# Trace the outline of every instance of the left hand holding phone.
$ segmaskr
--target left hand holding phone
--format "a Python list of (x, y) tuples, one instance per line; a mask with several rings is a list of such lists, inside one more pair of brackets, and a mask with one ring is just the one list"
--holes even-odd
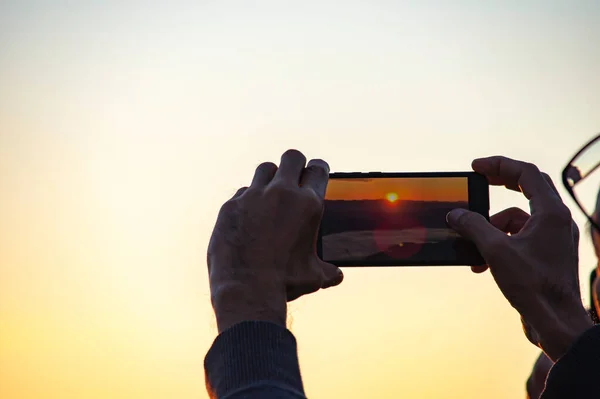
[(295, 149), (283, 153), (279, 167), (272, 163), (264, 163), (258, 166), (250, 186), (241, 189), (222, 206), (209, 243), (207, 258), (212, 302), (220, 332), (242, 321), (269, 321), (284, 326), (286, 322), (287, 302), (309, 293), (340, 284), (344, 278), (340, 269), (319, 259), (316, 252), (316, 240), (323, 210), (323, 202), (330, 168), (323, 160), (312, 160), (306, 165), (306, 157)]

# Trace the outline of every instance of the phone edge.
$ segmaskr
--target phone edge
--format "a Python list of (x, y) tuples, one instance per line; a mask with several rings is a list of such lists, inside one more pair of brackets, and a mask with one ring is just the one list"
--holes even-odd
[[(359, 178), (417, 178), (421, 177), (425, 178), (446, 177), (467, 177), (469, 205), (469, 210), (482, 214), (489, 222), (489, 184), (486, 177), (476, 172), (470, 171), (445, 172), (333, 172), (329, 174), (329, 179), (350, 178), (350, 179)], [(473, 245), (475, 251), (473, 259), (466, 259), (454, 261), (435, 261), (431, 262), (413, 261), (409, 263), (401, 262), (391, 264), (388, 262), (373, 262), (369, 265), (365, 265), (360, 262), (331, 262), (338, 267), (407, 267), (430, 266), (477, 266), (485, 264), (485, 260)], [(322, 260), (322, 239), (321, 228), (319, 227), (316, 246), (318, 258)], [(481, 192), (484, 197), (477, 197)], [(478, 192), (478, 195), (472, 195)]]

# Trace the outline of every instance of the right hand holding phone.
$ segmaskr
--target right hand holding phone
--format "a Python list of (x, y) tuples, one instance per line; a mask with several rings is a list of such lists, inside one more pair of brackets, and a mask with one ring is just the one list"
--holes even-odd
[(534, 165), (502, 157), (492, 157), (474, 160), (473, 170), (486, 176), (490, 184), (505, 186), (509, 189), (523, 192), (530, 202), (531, 215), (517, 208), (510, 208), (491, 217), (489, 222), (481, 215), (462, 209), (455, 209), (447, 215), (448, 224), (462, 236), (473, 241), (486, 261), (498, 286), (508, 301), (520, 314), (526, 336), (535, 345), (540, 347), (552, 360), (557, 361), (582, 334), (593, 325), (581, 301), (578, 272), (578, 250), (579, 232), (571, 217), (570, 211), (562, 201), (550, 178), (544, 174)]

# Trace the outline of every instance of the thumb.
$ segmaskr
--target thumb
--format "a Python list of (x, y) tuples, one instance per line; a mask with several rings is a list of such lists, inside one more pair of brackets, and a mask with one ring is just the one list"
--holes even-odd
[(320, 261), (321, 268), (323, 273), (323, 277), (322, 288), (327, 288), (339, 285), (343, 281), (344, 277), (343, 273), (340, 268), (332, 264), (326, 262)]
[(473, 242), (485, 258), (493, 242), (501, 237), (506, 239), (506, 235), (487, 221), (485, 217), (478, 213), (472, 212), (465, 209), (458, 208), (451, 211), (446, 215), (446, 220), (449, 226), (463, 237)]

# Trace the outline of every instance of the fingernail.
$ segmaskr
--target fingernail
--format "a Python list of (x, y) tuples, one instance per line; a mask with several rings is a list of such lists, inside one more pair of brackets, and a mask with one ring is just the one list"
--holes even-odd
[(457, 208), (449, 212), (446, 216), (446, 224), (450, 227), (455, 224), (456, 224), (457, 220), (465, 213), (468, 211), (466, 210), (461, 208)]

